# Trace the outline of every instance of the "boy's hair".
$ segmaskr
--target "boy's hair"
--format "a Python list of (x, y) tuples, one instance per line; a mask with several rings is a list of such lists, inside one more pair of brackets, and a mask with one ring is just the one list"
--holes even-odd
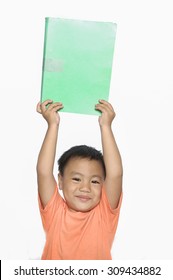
[(62, 175), (64, 174), (64, 170), (66, 166), (70, 159), (75, 158), (86, 158), (90, 160), (95, 160), (100, 162), (102, 166), (104, 174), (104, 178), (106, 175), (106, 171), (102, 153), (94, 148), (86, 145), (78, 145), (80, 146), (75, 146), (64, 152), (61, 156), (58, 161), (59, 169), (60, 174)]

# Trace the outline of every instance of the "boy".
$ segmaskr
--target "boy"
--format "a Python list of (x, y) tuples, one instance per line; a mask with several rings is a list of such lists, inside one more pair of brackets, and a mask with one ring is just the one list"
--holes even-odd
[(74, 147), (65, 152), (58, 161), (59, 165), (58, 184), (59, 189), (63, 192), (64, 200), (59, 194), (56, 181), (53, 174), (53, 171), (60, 120), (59, 111), (63, 106), (60, 102), (53, 103), (50, 99), (46, 101), (37, 105), (37, 112), (41, 113), (47, 122), (49, 126), (38, 157), (37, 168), (38, 187), (39, 197), (39, 205), (43, 226), (46, 233), (46, 242), (42, 256), (42, 259), (53, 260), (74, 260), (78, 259), (83, 260), (107, 260), (112, 259), (111, 254), (111, 248), (117, 227), (122, 197), (122, 179), (123, 171), (121, 158), (111, 127), (112, 122), (115, 116), (114, 110), (111, 104), (101, 99), (94, 109), (101, 111), (101, 116), (99, 116), (99, 122), (103, 151), (103, 155), (95, 149), (84, 145)]

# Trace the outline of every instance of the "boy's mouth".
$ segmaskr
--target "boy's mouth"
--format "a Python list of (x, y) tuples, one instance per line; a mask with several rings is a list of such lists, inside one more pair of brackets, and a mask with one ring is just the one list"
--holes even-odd
[(85, 202), (89, 201), (91, 198), (89, 196), (79, 195), (77, 196), (76, 196), (80, 201)]

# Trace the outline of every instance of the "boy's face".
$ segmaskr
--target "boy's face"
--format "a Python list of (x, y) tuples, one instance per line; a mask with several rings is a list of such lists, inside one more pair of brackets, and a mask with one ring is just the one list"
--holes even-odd
[(63, 192), (64, 197), (68, 206), (70, 210), (75, 211), (86, 212), (94, 208), (100, 201), (102, 187), (104, 179), (104, 174), (102, 166), (100, 162), (95, 160), (90, 160), (86, 158), (74, 158), (70, 159), (65, 168), (63, 177), (59, 173), (59, 187)]

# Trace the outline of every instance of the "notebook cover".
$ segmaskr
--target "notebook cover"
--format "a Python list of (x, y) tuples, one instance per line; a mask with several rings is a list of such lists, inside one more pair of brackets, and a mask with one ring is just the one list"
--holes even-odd
[(109, 94), (113, 57), (116, 32), (116, 23), (104, 22), (86, 21), (66, 19), (56, 18), (45, 18), (45, 31), (44, 40), (43, 63), (42, 75), (41, 98), (41, 102), (50, 99), (56, 102), (58, 101), (63, 103), (64, 107), (61, 111), (65, 112), (85, 114), (96, 115), (99, 113), (94, 108), (99, 99), (103, 99), (108, 100)]

